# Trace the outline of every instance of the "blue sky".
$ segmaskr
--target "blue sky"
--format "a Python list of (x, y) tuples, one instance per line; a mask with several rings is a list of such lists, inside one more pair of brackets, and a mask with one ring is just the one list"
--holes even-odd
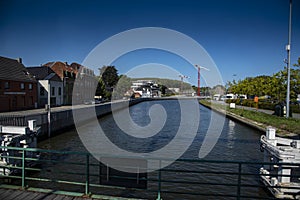
[[(145, 27), (161, 27), (177, 31), (186, 35), (199, 43), (207, 52), (213, 60), (220, 72), (224, 82), (234, 79), (243, 79), (249, 76), (270, 75), (282, 69), (284, 65), (283, 61), (286, 57), (285, 45), (287, 44), (288, 28), (289, 0), (199, 0), (195, 1), (183, 0), (125, 0), (121, 1), (109, 0), (92, 0), (78, 1), (74, 0), (46, 1), (30, 0), (24, 1), (0, 0), (0, 55), (12, 58), (22, 57), (25, 66), (34, 66), (53, 61), (62, 61), (82, 63), (86, 57), (97, 45), (115, 34), (131, 29)], [(189, 63), (176, 55), (166, 52), (155, 50), (134, 51), (117, 59), (114, 63), (120, 74), (127, 73), (130, 68), (149, 63), (156, 63), (174, 68), (181, 74), (189, 76), (188, 82), (197, 85), (197, 72), (192, 66), (186, 67)], [(300, 0), (293, 0), (292, 52), (291, 63), (295, 64), (300, 56)], [(100, 64), (99, 68), (107, 63)]]

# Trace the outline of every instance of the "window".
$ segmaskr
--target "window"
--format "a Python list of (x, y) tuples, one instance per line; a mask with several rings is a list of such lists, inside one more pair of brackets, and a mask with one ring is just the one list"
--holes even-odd
[(10, 86), (9, 82), (5, 82), (5, 89), (9, 89), (10, 87)]
[(45, 91), (44, 87), (40, 87), (40, 96), (44, 96), (45, 95)]
[(31, 90), (33, 89), (33, 85), (31, 83), (28, 85), (28, 89)]
[(55, 87), (52, 87), (52, 93), (51, 91), (52, 94), (51, 95), (55, 96)]
[(23, 90), (25, 89), (25, 84), (24, 83), (20, 83), (20, 89)]
[(61, 87), (59, 87), (58, 90), (58, 95), (61, 95)]

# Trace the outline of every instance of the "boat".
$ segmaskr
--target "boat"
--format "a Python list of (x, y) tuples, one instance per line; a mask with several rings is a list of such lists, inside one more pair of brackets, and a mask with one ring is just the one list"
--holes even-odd
[[(28, 126), (4, 126), (0, 125), (0, 142), (1, 146), (0, 153), (0, 175), (8, 175), (15, 174), (20, 172), (20, 166), (22, 166), (22, 157), (23, 151), (15, 150), (8, 148), (4, 148), (7, 147), (32, 148), (37, 148), (37, 138), (40, 132), (41, 128), (36, 126), (36, 120), (28, 120)], [(32, 166), (36, 164), (33, 158), (39, 159), (39, 153), (32, 151), (25, 151), (25, 158), (31, 158), (31, 161), (25, 161), (26, 166)]]
[(272, 127), (267, 127), (266, 135), (262, 135), (260, 141), (260, 147), (262, 152), (264, 152), (264, 166), (260, 168), (260, 178), (263, 183), (274, 196), (274, 197), (282, 199), (300, 199), (300, 181), (299, 177), (300, 173), (300, 140), (291, 139), (279, 137), (276, 136), (276, 130)]

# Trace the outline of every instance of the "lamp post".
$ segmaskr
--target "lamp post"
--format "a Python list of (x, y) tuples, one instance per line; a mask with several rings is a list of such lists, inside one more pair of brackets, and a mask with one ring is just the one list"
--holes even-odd
[(190, 78), (187, 76), (183, 75), (179, 75), (179, 76), (181, 79), (181, 87), (180, 91), (181, 89), (181, 94), (183, 94), (183, 79), (186, 78)]
[(197, 96), (200, 96), (200, 69), (204, 69), (208, 71), (210, 70), (197, 64), (195, 64), (196, 69), (197, 67), (198, 73), (198, 85), (197, 92)]
[(292, 0), (290, 0), (289, 7), (289, 21), (288, 38), (288, 44), (286, 45), (287, 57), (288, 57), (287, 66), (288, 77), (287, 78), (287, 89), (286, 106), (286, 118), (290, 117), (289, 116), (290, 110), (290, 57), (291, 39), (291, 32), (292, 14)]
[(48, 80), (48, 103), (47, 107), (48, 115), (48, 136), (50, 139), (51, 135), (51, 89), (50, 80)]

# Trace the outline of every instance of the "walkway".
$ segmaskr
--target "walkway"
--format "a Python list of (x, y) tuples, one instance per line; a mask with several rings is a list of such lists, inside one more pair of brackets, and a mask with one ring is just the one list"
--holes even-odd
[[(274, 112), (273, 110), (259, 109), (256, 111), (262, 112), (267, 114), (271, 114), (271, 116)], [(237, 108), (242, 108), (246, 110), (254, 110), (255, 112), (256, 108), (244, 106), (236, 105)], [(293, 118), (300, 119), (300, 114), (298, 113), (293, 113), (292, 116)], [(211, 100), (215, 103), (223, 104), (227, 104), (223, 101), (219, 101)], [(228, 103), (227, 105), (229, 105)]]
[(22, 190), (6, 189), (0, 188), (0, 199), (11, 200), (54, 200), (52, 199), (59, 200), (82, 200), (87, 199), (87, 198), (71, 196), (61, 195), (49, 193), (41, 193), (30, 191)]
[(57, 192), (44, 189), (45, 190), (39, 189), (44, 192), (39, 192), (38, 189), (28, 188), (27, 190), (15, 189), (4, 188), (0, 188), (0, 199), (3, 200), (100, 200), (98, 199), (105, 200), (139, 200), (137, 199), (117, 197), (116, 197), (101, 195), (92, 195), (92, 197), (83, 197), (82, 194), (78, 193), (65, 192), (66, 194), (59, 193)]

